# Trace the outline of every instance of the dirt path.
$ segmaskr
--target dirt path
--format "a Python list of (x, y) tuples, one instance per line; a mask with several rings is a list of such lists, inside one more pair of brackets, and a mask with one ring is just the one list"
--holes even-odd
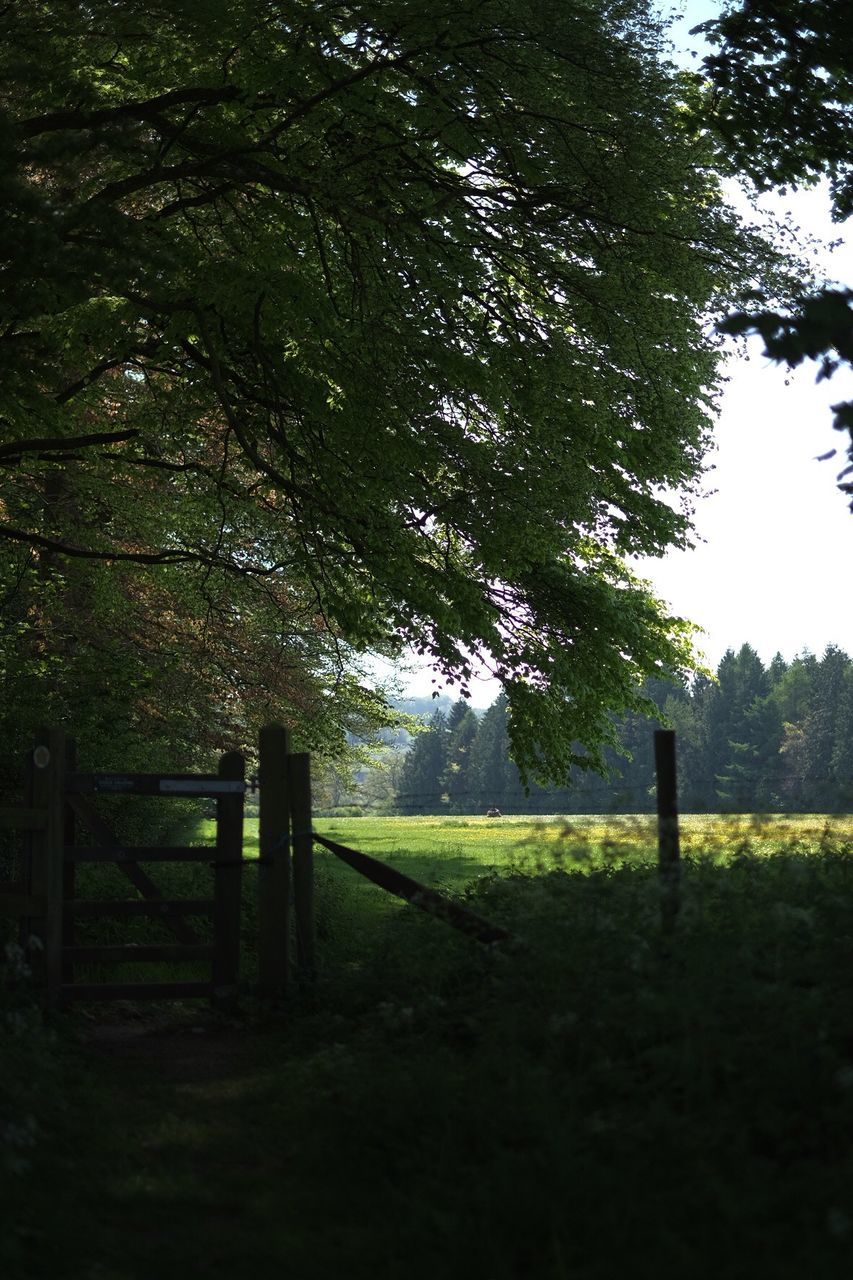
[(77, 1280), (186, 1280), (187, 1276), (223, 1278), (245, 1273), (258, 1280), (280, 1276), (287, 1255), (278, 1226), (280, 1214), (270, 1213), (271, 1199), (283, 1193), (289, 1180), (285, 1145), (278, 1137), (280, 1035), (195, 1010), (164, 1013), (114, 1011), (85, 1023), (80, 1032), (85, 1057), (103, 1101), (103, 1115), (88, 1174), (89, 1184), (69, 1191), (79, 1202), (79, 1213), (98, 1222)]
[(258, 1035), (241, 1023), (212, 1018), (206, 1011), (191, 1011), (182, 1013), (154, 1014), (139, 1013), (129, 1018), (125, 1015), (92, 1022), (80, 1035), (86, 1048), (118, 1068), (123, 1064), (144, 1070), (156, 1071), (161, 1081), (177, 1083), (209, 1082), (244, 1074), (252, 1068), (258, 1053)]

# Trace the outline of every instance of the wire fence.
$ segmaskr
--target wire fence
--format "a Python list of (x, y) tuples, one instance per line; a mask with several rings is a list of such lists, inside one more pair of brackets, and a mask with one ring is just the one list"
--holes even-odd
[[(543, 789), (535, 785), (527, 792), (516, 786), (446, 790), (438, 787), (416, 791), (401, 791), (377, 799), (357, 787), (320, 807), (328, 809), (357, 808), (366, 813), (408, 815), (479, 813), (491, 808), (520, 813), (571, 812), (654, 812), (655, 803), (655, 781), (653, 775), (638, 783), (617, 779), (582, 782), (573, 787)], [(701, 776), (688, 775), (680, 789), (682, 801), (690, 805), (701, 798), (703, 811), (761, 812), (819, 812), (848, 813), (853, 811), (853, 779), (832, 774), (794, 773), (762, 774), (747, 785), (720, 774)]]

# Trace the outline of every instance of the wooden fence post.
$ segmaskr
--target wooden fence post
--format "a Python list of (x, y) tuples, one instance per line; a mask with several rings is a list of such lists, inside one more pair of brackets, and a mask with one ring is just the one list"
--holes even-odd
[[(63, 864), (63, 948), (73, 947), (75, 940), (75, 921), (73, 911), (67, 904), (76, 898), (76, 863), (69, 861)], [(76, 813), (63, 795), (63, 845), (73, 847), (76, 843)], [(76, 740), (69, 736), (66, 740), (65, 757), (65, 774), (73, 773), (77, 766)], [(63, 983), (67, 984), (73, 981), (73, 962), (65, 956), (62, 968)]]
[(674, 929), (680, 907), (680, 853), (675, 746), (675, 732), (670, 730), (656, 730), (654, 736), (654, 747), (657, 788), (658, 840), (658, 855), (661, 890), (661, 919), (663, 931), (668, 934)]
[[(215, 1008), (225, 1012), (232, 1010), (237, 1003), (240, 947), (242, 855), (244, 795), (240, 790), (218, 794), (216, 802), (216, 855), (213, 916), (214, 948), (212, 971), (212, 1002)], [(229, 752), (221, 757), (218, 772), (220, 780), (245, 782), (245, 760), (239, 752)]]
[(313, 852), (312, 807), (310, 775), (310, 755), (301, 753), (289, 756), (288, 770), (293, 828), (293, 860), (294, 908), (298, 964), (301, 976), (312, 978), (315, 971), (315, 945), (313, 899)]
[(60, 729), (41, 730), (34, 739), (29, 776), (29, 802), (33, 808), (44, 810), (46, 816), (45, 827), (32, 834), (29, 893), (44, 898), (44, 914), (31, 920), (30, 932), (41, 944), (43, 951), (40, 963), (34, 963), (34, 968), (42, 973), (45, 987), (45, 1001), (48, 1009), (59, 1005), (62, 983), (64, 830), (63, 795), (65, 764), (65, 733)]
[(277, 999), (287, 991), (290, 966), (290, 819), (288, 771), (290, 736), (288, 730), (276, 723), (261, 728), (259, 738), (259, 854), (258, 881), (258, 992), (265, 998)]

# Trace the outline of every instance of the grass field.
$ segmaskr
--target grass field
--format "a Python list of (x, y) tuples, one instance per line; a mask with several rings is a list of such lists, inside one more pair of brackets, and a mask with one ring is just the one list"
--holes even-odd
[(333, 1280), (611, 1280), (618, 1276), (748, 1280), (848, 1280), (853, 1232), (853, 823), (816, 817), (765, 820), (690, 818), (683, 821), (684, 909), (673, 936), (661, 935), (653, 820), (336, 819), (317, 823), (319, 830), (451, 892), (513, 933), (515, 942), (486, 949), (383, 893), (319, 850), (316, 861), (320, 975), (276, 1016), (247, 1002), (240, 1022), (155, 1010), (147, 1021), (128, 1009), (66, 1019), (59, 1040), (40, 1047), (8, 1017), (3, 1079), (12, 1083), (23, 1119), (7, 1141), (3, 1200), (10, 1226), (0, 1238), (0, 1273), (12, 1280), (61, 1275), (66, 1280), (182, 1280), (186, 1277)]
[[(656, 858), (657, 824), (654, 815), (546, 817), (405, 817), (320, 819), (314, 825), (324, 835), (378, 857), (406, 861), (409, 873), (456, 884), (483, 873), (502, 869), (540, 871), (545, 869), (594, 868), (623, 862), (644, 863)], [(681, 847), (685, 857), (706, 857), (723, 860), (746, 850), (763, 857), (781, 851), (808, 851), (853, 840), (853, 817), (812, 814), (808, 815), (685, 815), (680, 819)], [(257, 823), (247, 823), (248, 849), (257, 849)]]
[[(422, 883), (453, 894), (476, 892), (477, 885), (508, 875), (541, 876), (554, 871), (589, 873), (603, 870), (652, 868), (657, 862), (657, 820), (653, 814), (605, 816), (515, 816), (492, 819), (478, 816), (346, 818), (316, 819), (314, 826), (321, 834), (377, 858)], [(805, 815), (683, 815), (679, 821), (685, 880), (689, 886), (693, 864), (725, 865), (744, 855), (763, 860), (783, 853), (812, 854), (853, 845), (853, 816), (811, 814)], [(318, 913), (322, 922), (330, 910), (339, 915), (333, 952), (343, 937), (345, 947), (355, 944), (350, 929), (413, 908), (369, 883), (318, 845), (315, 850)], [(248, 819), (245, 830), (245, 851), (248, 858), (258, 855), (257, 819)], [(201, 826), (205, 838), (213, 840), (213, 823)], [(341, 912), (341, 895), (349, 900), (349, 910)]]
[[(553, 871), (593, 872), (604, 869), (651, 867), (657, 861), (657, 823), (654, 815), (546, 817), (505, 817), (497, 820), (480, 817), (402, 817), (327, 819), (314, 823), (320, 833), (384, 861), (422, 883), (454, 892), (473, 889), (481, 879), (510, 874), (538, 876)], [(782, 852), (793, 854), (817, 853), (853, 844), (853, 816), (811, 815), (684, 815), (680, 821), (681, 847), (688, 881), (694, 862), (724, 865), (741, 856), (766, 859)], [(400, 901), (383, 893), (319, 847), (314, 854), (321, 878), (320, 892), (325, 881), (358, 897), (361, 910), (380, 913), (402, 909)], [(247, 855), (257, 854), (257, 823), (247, 823)]]

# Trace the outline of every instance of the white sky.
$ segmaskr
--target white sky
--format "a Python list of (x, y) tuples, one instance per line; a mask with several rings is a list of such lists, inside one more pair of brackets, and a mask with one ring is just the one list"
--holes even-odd
[[(853, 514), (834, 480), (843, 463), (847, 434), (833, 431), (829, 405), (853, 396), (853, 375), (845, 371), (818, 385), (815, 368), (807, 364), (790, 373), (761, 357), (761, 342), (752, 341), (749, 361), (735, 354), (728, 361), (729, 382), (724, 392), (706, 489), (714, 491), (698, 503), (695, 522), (697, 543), (693, 551), (668, 553), (662, 560), (644, 561), (636, 567), (678, 616), (688, 618), (704, 629), (697, 646), (714, 668), (725, 650), (749, 642), (767, 663), (778, 650), (789, 660), (806, 648), (820, 654), (829, 643), (853, 653)], [(767, 197), (764, 204), (775, 212), (790, 210), (793, 221), (824, 241), (846, 238), (842, 247), (819, 258), (821, 268), (833, 281), (853, 282), (853, 234), (830, 222), (827, 191), (816, 189), (786, 197)], [(688, 28), (720, 11), (714, 0), (686, 0), (686, 19), (675, 27), (673, 36), (689, 48)], [(489, 706), (499, 690), (496, 682), (482, 678), (471, 686), (473, 706)], [(430, 670), (402, 677), (407, 693), (427, 695), (434, 687)], [(819, 462), (815, 458), (835, 447), (840, 451), (831, 461)], [(689, 56), (681, 52), (677, 59), (691, 65)]]
[[(849, 436), (833, 430), (829, 405), (853, 396), (853, 375), (843, 370), (828, 382), (815, 384), (816, 367), (804, 364), (791, 373), (762, 358), (760, 340), (753, 339), (748, 360), (733, 354), (728, 363), (729, 383), (722, 398), (709, 484), (716, 491), (699, 504), (696, 516), (697, 546), (691, 552), (671, 552), (661, 561), (645, 561), (640, 569), (676, 613), (701, 625), (700, 647), (714, 667), (725, 650), (749, 642), (767, 662), (778, 649), (788, 660), (806, 648), (818, 653), (833, 642), (853, 654), (853, 607), (850, 566), (853, 561), (853, 517), (846, 498), (834, 484)], [(844, 238), (841, 247), (818, 256), (819, 267), (832, 281), (853, 282), (853, 237), (850, 230), (831, 223), (826, 187), (763, 199), (762, 204), (776, 215), (789, 211), (793, 222), (825, 242)], [(673, 27), (677, 61), (695, 67), (704, 43), (700, 37), (689, 37), (689, 28), (721, 12), (719, 0), (681, 0), (684, 18)], [(820, 463), (815, 458), (835, 447), (840, 450), (834, 459)]]

